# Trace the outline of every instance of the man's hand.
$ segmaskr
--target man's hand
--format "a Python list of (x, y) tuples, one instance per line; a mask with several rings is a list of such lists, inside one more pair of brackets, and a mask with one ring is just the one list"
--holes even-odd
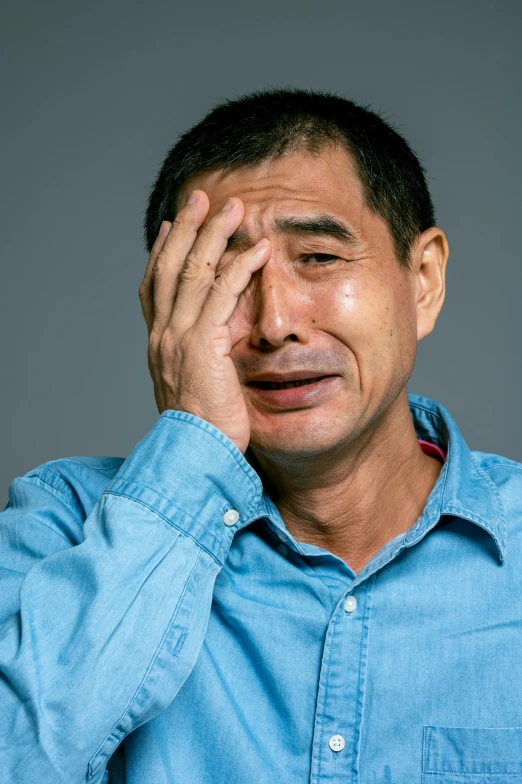
[(229, 199), (225, 207), (201, 229), (209, 208), (208, 196), (197, 189), (172, 223), (164, 221), (151, 252), (144, 278), (138, 291), (149, 335), (148, 362), (159, 412), (169, 409), (185, 411), (203, 418), (221, 430), (244, 453), (250, 440), (250, 424), (240, 384), (230, 353), (232, 345), (228, 323), (241, 293), (249, 282), (253, 273), (264, 265), (270, 256), (271, 246), (266, 239), (234, 258), (216, 278), (215, 269), (225, 250), (228, 239), (240, 226), (244, 213), (243, 203), (237, 198)]

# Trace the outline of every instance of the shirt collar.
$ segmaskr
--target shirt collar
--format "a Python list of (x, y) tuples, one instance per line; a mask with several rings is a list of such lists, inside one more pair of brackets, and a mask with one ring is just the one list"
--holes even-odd
[(468, 521), (484, 529), (494, 540), (500, 560), (504, 560), (506, 549), (506, 534), (503, 507), (496, 487), (479, 464), (469, 449), (452, 417), (442, 405), (426, 397), (410, 394), (408, 396), (412, 418), (418, 438), (435, 443), (447, 453), (446, 460), (437, 481), (428, 499), (423, 513), (419, 519), (407, 533), (404, 544), (410, 547), (424, 537), (443, 515), (458, 517)]
[[(407, 532), (386, 545), (382, 555), (382, 563), (394, 556), (404, 547), (411, 547), (421, 540), (439, 521), (442, 515), (457, 517), (470, 522), (485, 530), (493, 539), (500, 561), (504, 560), (506, 552), (506, 533), (503, 508), (498, 491), (469, 449), (455, 422), (447, 410), (437, 402), (421, 395), (408, 394), (408, 400), (417, 438), (437, 444), (446, 454), (446, 459), (436, 483), (429, 496), (421, 516)], [(262, 495), (258, 509), (254, 513), (251, 520), (265, 518), (275, 526), (277, 535), (281, 536), (300, 552), (319, 552), (320, 548), (309, 545), (300, 545), (288, 532), (276, 506), (265, 491)], [(244, 456), (249, 460), (249, 449)]]

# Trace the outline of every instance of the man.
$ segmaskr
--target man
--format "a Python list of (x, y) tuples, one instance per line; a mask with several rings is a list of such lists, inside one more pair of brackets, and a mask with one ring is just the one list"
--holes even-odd
[(522, 782), (522, 466), (499, 456), (470, 452), (448, 412), (432, 400), (406, 394), (418, 341), (432, 331), (443, 302), (448, 248), (444, 233), (436, 225), (422, 167), (404, 139), (375, 114), (339, 97), (287, 89), (256, 94), (221, 105), (181, 138), (167, 157), (151, 195), (145, 226), (150, 259), (139, 293), (149, 335), (149, 364), (160, 418), (127, 458), (71, 458), (47, 463), (12, 483), (9, 505), (0, 517), (2, 576), (0, 658), (0, 776), (1, 782), (162, 784), (352, 782), (371, 784)]

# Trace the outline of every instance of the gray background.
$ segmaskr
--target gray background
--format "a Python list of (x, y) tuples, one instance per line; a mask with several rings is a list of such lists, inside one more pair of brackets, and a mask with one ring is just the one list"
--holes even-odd
[(137, 294), (146, 261), (140, 227), (148, 190), (164, 154), (180, 132), (198, 120), (216, 101), (268, 85), (291, 85), (337, 91), (382, 111), (406, 136), (426, 164), (440, 224), (447, 231), (451, 247), (447, 299), (435, 333), (422, 342), (410, 390), (436, 398), (450, 409), (472, 448), (497, 452), (522, 461), (522, 364), (520, 360), (522, 267), (521, 256), (522, 3), (518, 0), (407, 2), (268, 0), (261, 2), (140, 2), (107, 0), (93, 3), (18, 0), (5, 9), (1, 23), (2, 134), (0, 195), (2, 279), (0, 288), (1, 396), (0, 504), (6, 500), (10, 480), (46, 460), (81, 454), (125, 456), (153, 424), (157, 416), (146, 360), (146, 334)]

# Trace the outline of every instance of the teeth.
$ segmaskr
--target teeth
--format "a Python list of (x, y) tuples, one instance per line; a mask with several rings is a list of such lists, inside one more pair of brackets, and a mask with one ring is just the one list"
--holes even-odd
[(266, 389), (287, 389), (310, 384), (315, 383), (323, 377), (318, 377), (316, 378), (308, 379), (292, 381), (288, 382), (257, 382), (256, 385)]

